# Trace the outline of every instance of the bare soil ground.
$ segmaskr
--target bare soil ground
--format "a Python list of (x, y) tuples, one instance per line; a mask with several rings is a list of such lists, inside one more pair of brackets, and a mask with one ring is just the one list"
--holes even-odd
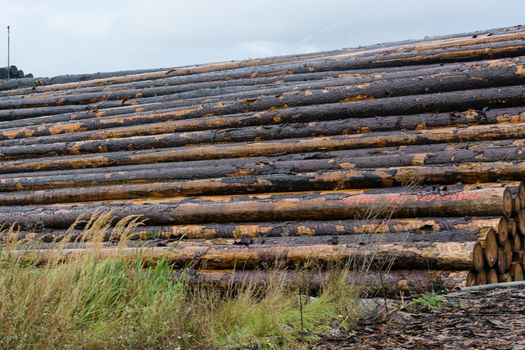
[(398, 303), (386, 313), (384, 308), (368, 314), (349, 332), (340, 332), (335, 330), (331, 336), (324, 336), (322, 340), (315, 344), (313, 349), (435, 349), (525, 349), (525, 288), (511, 288), (479, 292), (456, 292), (448, 294), (446, 304), (438, 309), (430, 309), (409, 303)]

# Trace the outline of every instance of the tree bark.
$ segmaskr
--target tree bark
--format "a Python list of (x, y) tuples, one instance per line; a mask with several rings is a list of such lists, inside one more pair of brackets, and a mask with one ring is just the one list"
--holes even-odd
[[(81, 94), (69, 94), (61, 96), (23, 98), (9, 97), (0, 100), (0, 109), (10, 109), (85, 104), (117, 100), (124, 100), (134, 99), (148, 103), (172, 101), (173, 106), (189, 106), (201, 103), (217, 103), (235, 99), (250, 99), (250, 104), (260, 97), (278, 94), (299, 96), (298, 92), (314, 99), (316, 94), (320, 97), (332, 94), (332, 103), (344, 99), (351, 99), (378, 98), (441, 92), (446, 91), (476, 89), (500, 86), (524, 84), (525, 80), (521, 73), (523, 67), (521, 59), (517, 58), (499, 63), (484, 62), (477, 65), (476, 69), (454, 70), (437, 74), (424, 75), (417, 77), (406, 77), (394, 79), (377, 79), (356, 85), (354, 78), (338, 78), (292, 85), (260, 87), (230, 87), (218, 89), (205, 89), (183, 92), (179, 92), (177, 86), (168, 86), (112, 92), (96, 92)], [(289, 105), (300, 105), (291, 100)], [(283, 97), (279, 97), (279, 102), (275, 99), (276, 104), (281, 102)]]
[(344, 278), (349, 287), (353, 287), (362, 292), (374, 295), (389, 295), (398, 297), (403, 293), (419, 293), (444, 289), (451, 290), (463, 285), (467, 271), (438, 271), (408, 270), (394, 270), (386, 272), (378, 272), (370, 271), (365, 273), (357, 271), (350, 271), (346, 274), (340, 276), (323, 272), (279, 270), (275, 271), (241, 270), (195, 270), (186, 274), (184, 270), (179, 275), (189, 283), (193, 285), (208, 286), (215, 288), (243, 288), (243, 286), (255, 286), (262, 289), (266, 286), (278, 285), (291, 290), (299, 289), (303, 292), (308, 291), (313, 294), (328, 285), (333, 278)]
[[(350, 189), (392, 187), (409, 186), (410, 184), (431, 185), (438, 183), (442, 185), (456, 183), (473, 184), (484, 182), (521, 179), (525, 168), (525, 163), (475, 163), (456, 166), (419, 167), (364, 169), (306, 173), (227, 177), (195, 180), (178, 180), (140, 184), (123, 184), (100, 186), (82, 187), (74, 181), (69, 185), (72, 187), (32, 191), (0, 192), (0, 205), (31, 205), (87, 201), (95, 201), (143, 198), (166, 198), (180, 196), (211, 195), (223, 195), (257, 193)], [(512, 213), (512, 197), (510, 210)]]
[[(403, 133), (395, 132), (390, 132), (353, 135), (346, 135), (300, 139), (291, 139), (275, 141), (176, 147), (150, 150), (105, 152), (99, 154), (71, 155), (67, 156), (5, 161), (0, 173), (6, 173), (80, 168), (89, 167), (101, 167), (119, 165), (144, 164), (171, 161), (181, 161), (266, 156), (280, 154), (288, 154), (326, 150), (356, 149), (369, 147), (413, 145), (433, 143), (479, 141), (484, 141), (525, 137), (525, 123), (512, 124), (483, 125), (466, 128), (453, 127), (436, 129), (407, 131)], [(18, 146), (11, 149), (3, 148), (4, 158), (9, 158), (9, 153), (14, 154), (18, 152)], [(159, 145), (176, 136), (168, 135), (164, 137), (157, 136), (155, 142)], [(68, 152), (73, 153), (76, 148), (71, 148)], [(46, 145), (39, 145), (43, 150)]]
[(96, 212), (112, 212), (117, 220), (130, 215), (143, 215), (149, 225), (196, 224), (215, 222), (232, 222), (339, 219), (357, 219), (382, 215), (398, 217), (447, 216), (510, 216), (512, 208), (512, 197), (508, 189), (499, 187), (493, 188), (465, 189), (461, 185), (439, 190), (428, 188), (398, 188), (295, 193), (204, 197), (179, 197), (156, 200), (152, 198), (96, 204), (90, 203), (73, 203), (69, 205), (27, 206), (16, 206), (0, 207), (0, 223), (23, 223), (27, 225), (41, 224), (45, 227), (67, 228), (79, 217), (88, 218)]
[[(252, 244), (248, 246), (211, 244), (204, 244), (189, 243), (183, 241), (171, 247), (115, 248), (100, 248), (93, 250), (93, 254), (101, 258), (115, 256), (133, 260), (140, 256), (146, 264), (154, 264), (161, 260), (174, 266), (185, 266), (191, 262), (195, 268), (225, 269), (238, 267), (249, 268), (278, 265), (297, 266), (314, 263), (318, 266), (336, 264), (342, 266), (346, 264), (360, 266), (364, 263), (370, 264), (372, 269), (384, 269), (387, 265), (395, 269), (449, 269), (461, 270), (471, 268), (474, 241), (454, 242), (417, 242), (383, 243), (311, 244)], [(37, 261), (45, 262), (49, 259), (56, 259), (61, 256), (65, 259), (72, 259), (79, 255), (85, 254), (85, 248), (59, 250), (53, 249), (34, 249), (29, 252), (19, 251), (5, 251), (3, 258), (26, 254)], [(350, 238), (354, 236), (343, 236), (338, 239), (344, 242), (343, 238)]]
[[(343, 220), (267, 222), (191, 224), (187, 225), (153, 226), (141, 226), (131, 230), (126, 238), (130, 240), (145, 240), (158, 239), (167, 240), (190, 239), (218, 239), (229, 238), (240, 239), (244, 237), (254, 238), (275, 237), (355, 235), (368, 234), (388, 234), (397, 233), (402, 241), (404, 234), (410, 233), (427, 234), (445, 231), (470, 230), (477, 230), (487, 227), (493, 228), (497, 233), (503, 226), (507, 219), (499, 217), (442, 217), (430, 218), (385, 219)], [(60, 241), (67, 236), (72, 241), (81, 241), (87, 238), (83, 229), (73, 229), (36, 229), (18, 232), (18, 238), (29, 241), (34, 240), (46, 242)], [(109, 228), (106, 233), (105, 240), (118, 239), (119, 232)]]

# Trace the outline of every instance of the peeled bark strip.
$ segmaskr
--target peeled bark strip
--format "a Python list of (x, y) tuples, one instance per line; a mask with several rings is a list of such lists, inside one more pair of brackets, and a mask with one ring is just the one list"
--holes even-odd
[(346, 274), (341, 276), (320, 272), (279, 270), (271, 271), (245, 270), (195, 270), (187, 274), (183, 270), (181, 275), (188, 283), (221, 288), (241, 288), (245, 286), (253, 286), (262, 287), (270, 285), (280, 285), (284, 288), (291, 289), (301, 288), (302, 291), (308, 290), (314, 292), (329, 284), (332, 278), (345, 278), (347, 283), (363, 292), (367, 292), (376, 295), (381, 294), (397, 296), (401, 293), (414, 293), (446, 289), (451, 290), (463, 285), (467, 271), (435, 271), (413, 270), (394, 270), (386, 272), (378, 272), (370, 271), (366, 273), (361, 273), (357, 271), (350, 271)]
[(130, 215), (144, 215), (149, 225), (196, 224), (215, 222), (236, 222), (259, 221), (349, 219), (363, 218), (372, 214), (399, 217), (444, 216), (510, 216), (512, 208), (512, 196), (509, 189), (498, 187), (492, 187), (470, 190), (458, 186), (443, 190), (429, 188), (416, 188), (412, 189), (396, 188), (365, 190), (354, 190), (277, 194), (267, 194), (207, 197), (180, 197), (157, 200), (152, 199), (112, 202), (97, 204), (84, 203), (65, 205), (0, 207), (0, 223), (22, 223), (28, 225), (41, 224), (45, 227), (67, 228), (79, 217), (89, 217), (96, 212), (112, 212), (117, 220)]

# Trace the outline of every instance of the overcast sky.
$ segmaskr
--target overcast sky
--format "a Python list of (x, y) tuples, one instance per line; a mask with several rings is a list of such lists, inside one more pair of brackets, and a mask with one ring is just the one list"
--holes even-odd
[(0, 0), (1, 67), (7, 63), (6, 25), (12, 25), (11, 63), (38, 76), (132, 69), (166, 67), (225, 60), (317, 51), (435, 35), (463, 32), (525, 23), (525, 0), (486, 1), (438, 0), (355, 1), (351, 0), (190, 0), (186, 1), (148, 0), (94, 0), (84, 1), (62, 0)]

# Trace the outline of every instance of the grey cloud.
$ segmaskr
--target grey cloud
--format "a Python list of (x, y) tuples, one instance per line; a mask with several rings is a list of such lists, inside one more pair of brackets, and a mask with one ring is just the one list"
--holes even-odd
[(519, 24), (525, 9), (523, 0), (508, 0), (497, 5), (490, 1), (442, 0), (354, 1), (332, 0), (318, 1), (278, 0), (214, 0), (173, 1), (161, 0), (68, 1), (64, 0), (0, 0), (0, 60), (6, 61), (5, 25), (12, 25), (12, 62), (38, 75), (44, 75), (173, 66), (214, 61), (324, 50), (441, 34), (445, 34)]

